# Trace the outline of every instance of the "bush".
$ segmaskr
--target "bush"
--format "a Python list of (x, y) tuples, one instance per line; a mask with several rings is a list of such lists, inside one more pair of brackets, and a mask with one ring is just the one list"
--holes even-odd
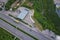
[(5, 10), (9, 10), (11, 7), (11, 5), (17, 0), (8, 0), (8, 1), (5, 6)]
[(33, 8), (34, 6), (35, 13), (34, 14), (34, 18), (36, 18), (39, 23), (43, 26), (43, 29), (48, 29), (54, 32), (59, 35), (60, 35), (60, 28), (59, 30), (60, 26), (60, 19), (55, 11), (56, 11), (55, 8), (56, 10), (56, 6), (54, 4), (53, 0), (29, 0), (32, 1), (34, 3)]

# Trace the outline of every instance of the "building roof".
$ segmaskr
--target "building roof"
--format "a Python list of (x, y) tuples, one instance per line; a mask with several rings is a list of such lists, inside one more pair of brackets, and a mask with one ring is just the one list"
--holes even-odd
[(24, 8), (25, 9), (21, 9), (19, 14), (18, 17), (18, 18), (23, 19), (24, 19), (27, 14), (28, 14), (28, 10)]

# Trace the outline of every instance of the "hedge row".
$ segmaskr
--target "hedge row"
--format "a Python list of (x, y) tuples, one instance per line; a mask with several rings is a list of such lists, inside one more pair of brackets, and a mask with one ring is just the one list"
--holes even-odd
[(34, 19), (35, 17), (39, 23), (43, 26), (43, 29), (48, 29), (52, 31), (58, 35), (60, 35), (60, 28), (59, 30), (60, 26), (60, 19), (57, 14), (56, 11), (56, 6), (54, 4), (53, 0), (29, 0), (29, 2), (32, 2), (34, 4), (33, 7), (35, 11), (34, 15)]

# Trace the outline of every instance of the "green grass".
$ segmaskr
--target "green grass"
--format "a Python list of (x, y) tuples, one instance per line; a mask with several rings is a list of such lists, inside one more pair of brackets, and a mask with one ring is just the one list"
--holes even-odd
[(8, 0), (8, 1), (5, 6), (5, 10), (9, 10), (11, 7), (11, 5), (17, 0)]
[(25, 7), (30, 9), (33, 9), (33, 7), (28, 6), (27, 3), (25, 3), (20, 6)]
[[(0, 29), (0, 40), (14, 40), (14, 37), (16, 36), (14, 36), (5, 30), (1, 28)], [(18, 38), (15, 39), (18, 40)]]
[(60, 35), (60, 19), (55, 11), (56, 8), (54, 4), (53, 0), (29, 0), (29, 2), (33, 2), (34, 5), (33, 6), (35, 11), (34, 16), (34, 17), (43, 27), (43, 29), (48, 29), (54, 32), (59, 35)]
[(43, 28), (41, 24), (33, 17), (31, 18), (36, 22), (34, 24), (36, 28), (38, 28), (41, 32), (43, 29)]

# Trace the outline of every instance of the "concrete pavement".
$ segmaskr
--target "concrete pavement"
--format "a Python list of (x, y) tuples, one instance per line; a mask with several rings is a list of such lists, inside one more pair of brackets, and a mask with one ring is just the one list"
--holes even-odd
[(14, 22), (11, 18), (2, 14), (0, 14), (0, 17), (4, 19), (14, 25), (28, 33), (37, 38), (40, 40), (40, 39), (43, 40), (53, 40), (49, 37), (44, 36), (42, 33), (40, 33), (36, 32), (31, 29), (20, 23), (18, 24)]
[(20, 39), (21, 38), (23, 40), (35, 40), (22, 32), (13, 27), (7, 23), (3, 22), (5, 21), (0, 20), (0, 27), (6, 30), (12, 34)]

